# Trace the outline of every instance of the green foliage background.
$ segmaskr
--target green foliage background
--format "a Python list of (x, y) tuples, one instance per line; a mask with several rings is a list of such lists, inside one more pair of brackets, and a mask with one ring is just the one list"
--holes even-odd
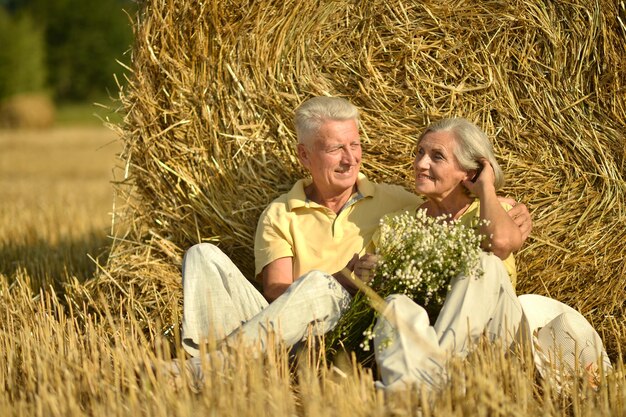
[(19, 93), (37, 91), (44, 89), (46, 80), (45, 49), (42, 30), (38, 29), (29, 15), (23, 15), (13, 18), (4, 10), (0, 8), (0, 59), (0, 98), (8, 97)]
[[(0, 96), (0, 100), (14, 94), (47, 91), (58, 101), (83, 101), (101, 97), (109, 92), (118, 91), (113, 74), (123, 74), (123, 68), (116, 60), (123, 62), (131, 61), (125, 52), (129, 50), (132, 43), (131, 23), (125, 11), (133, 16), (135, 3), (129, 0), (0, 0)], [(124, 77), (118, 77), (122, 82)]]

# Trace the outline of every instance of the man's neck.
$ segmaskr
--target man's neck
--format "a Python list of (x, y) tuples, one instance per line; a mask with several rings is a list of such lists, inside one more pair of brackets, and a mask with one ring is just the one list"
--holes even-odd
[(350, 189), (344, 190), (341, 194), (328, 195), (324, 195), (312, 184), (311, 184), (305, 188), (305, 193), (308, 199), (320, 205), (328, 208), (338, 214), (351, 197), (357, 190), (356, 184)]

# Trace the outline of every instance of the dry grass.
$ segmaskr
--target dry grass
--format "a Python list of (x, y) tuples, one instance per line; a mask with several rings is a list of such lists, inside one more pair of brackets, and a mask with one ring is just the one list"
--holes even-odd
[[(439, 395), (428, 398), (415, 390), (386, 394), (375, 390), (371, 373), (346, 363), (328, 367), (312, 349), (298, 364), (292, 363), (281, 349), (259, 358), (242, 349), (227, 360), (223, 368), (206, 362), (207, 385), (201, 393), (195, 394), (188, 389), (174, 391), (162, 373), (150, 367), (171, 356), (166, 345), (151, 345), (143, 336), (144, 322), (109, 310), (102, 316), (89, 313), (86, 309), (71, 302), (74, 292), (84, 292), (84, 288), (75, 283), (67, 286), (67, 298), (58, 298), (50, 291), (33, 298), (26, 276), (17, 276), (14, 286), (8, 287), (5, 277), (0, 282), (0, 316), (4, 329), (0, 336), (0, 348), (5, 354), (0, 357), (0, 406), (4, 416), (182, 416), (209, 415), (227, 417), (267, 416), (271, 417), (304, 416), (318, 417), (415, 416), (562, 416), (624, 416), (626, 391), (622, 365), (617, 376), (604, 381), (599, 391), (593, 391), (583, 382), (573, 390), (557, 393), (547, 384), (535, 381), (528, 359), (523, 356), (506, 356), (492, 345), (480, 348), (465, 361), (452, 364), (452, 381)], [(136, 300), (120, 297), (119, 304), (132, 305)]]
[[(497, 153), (509, 177), (505, 192), (530, 206), (536, 224), (533, 234), (519, 255), (519, 291), (550, 295), (579, 309), (599, 330), (614, 362), (621, 365), (621, 348), (626, 342), (626, 216), (624, 212), (626, 196), (626, 93), (624, 2), (601, 1), (547, 2), (539, 0), (505, 1), (462, 1), (274, 2), (206, 2), (172, 6), (164, 0), (148, 0), (135, 23), (136, 40), (129, 86), (120, 96), (128, 113), (122, 126), (128, 177), (118, 190), (130, 200), (124, 214), (131, 222), (128, 234), (114, 244), (106, 272), (92, 282), (112, 304), (119, 290), (137, 297), (131, 310), (148, 323), (161, 323), (162, 328), (150, 328), (145, 332), (154, 339), (180, 321), (180, 263), (184, 249), (199, 241), (215, 241), (251, 277), (253, 235), (259, 213), (270, 200), (286, 190), (303, 174), (293, 151), (292, 110), (310, 95), (330, 94), (347, 97), (363, 110), (364, 171), (375, 180), (399, 183), (410, 188), (410, 163), (415, 136), (430, 120), (457, 114), (478, 122), (494, 139)], [(514, 377), (512, 383), (524, 387), (521, 397), (503, 401), (522, 414), (582, 413), (577, 404), (534, 388), (534, 380)], [(478, 402), (501, 390), (490, 385), (477, 393)], [(604, 402), (605, 409), (623, 401), (621, 394)], [(457, 410), (465, 405), (453, 401), (451, 407)]]
[[(175, 393), (161, 373), (150, 368), (162, 359), (183, 354), (162, 337), (150, 337), (161, 332), (162, 323), (142, 319), (145, 310), (134, 309), (142, 303), (130, 289), (122, 285), (109, 301), (81, 282), (91, 276), (93, 265), (84, 254), (103, 242), (110, 221), (107, 214), (110, 204), (110, 171), (117, 145), (98, 148), (112, 139), (111, 133), (92, 129), (64, 129), (47, 134), (0, 133), (3, 188), (11, 195), (0, 203), (2, 236), (0, 243), (0, 325), (0, 408), (3, 416), (186, 416), (207, 415), (229, 417), (337, 416), (533, 416), (617, 416), (625, 414), (626, 386), (622, 362), (617, 363), (617, 375), (605, 381), (598, 392), (591, 391), (582, 381), (580, 389), (559, 394), (536, 378), (526, 356), (506, 356), (494, 346), (481, 347), (465, 361), (452, 364), (452, 383), (431, 400), (414, 391), (384, 395), (373, 388), (373, 375), (341, 358), (333, 367), (325, 363), (322, 353), (315, 349), (304, 349), (298, 360), (290, 360), (284, 350), (278, 349), (258, 358), (242, 348), (227, 360), (225, 369), (206, 364), (208, 387), (198, 395), (187, 389)], [(55, 281), (56, 291), (44, 286), (40, 291), (31, 289)], [(34, 269), (33, 255), (44, 264)], [(17, 183), (4, 175), (10, 172)]]

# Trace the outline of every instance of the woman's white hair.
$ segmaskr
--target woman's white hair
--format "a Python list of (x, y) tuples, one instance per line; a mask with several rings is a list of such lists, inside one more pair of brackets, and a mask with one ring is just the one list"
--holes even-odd
[(358, 108), (345, 99), (337, 97), (318, 96), (305, 101), (295, 110), (295, 126), (297, 138), (299, 143), (306, 143), (315, 135), (324, 122), (331, 120), (339, 121), (350, 120), (354, 120), (359, 126), (359, 113)]
[(454, 153), (461, 167), (465, 170), (479, 169), (479, 158), (486, 158), (493, 168), (495, 176), (495, 186), (496, 190), (500, 189), (504, 184), (504, 174), (495, 157), (492, 144), (486, 134), (476, 125), (463, 118), (447, 118), (435, 122), (428, 126), (418, 139), (418, 144), (429, 132), (447, 131), (453, 134), (457, 144)]

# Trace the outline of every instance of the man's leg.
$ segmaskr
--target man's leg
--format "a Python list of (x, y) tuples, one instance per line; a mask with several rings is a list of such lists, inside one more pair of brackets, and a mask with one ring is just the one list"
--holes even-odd
[(313, 333), (321, 336), (334, 328), (340, 317), (350, 304), (351, 296), (331, 275), (318, 271), (311, 271), (296, 280), (282, 295), (228, 336), (227, 340), (228, 344), (235, 344), (237, 339), (242, 338), (247, 345), (258, 345), (263, 351), (267, 346), (269, 337), (272, 333), (277, 342), (282, 341), (288, 346), (292, 346), (303, 339), (307, 333), (309, 325), (313, 325)]
[[(242, 323), (237, 320), (230, 320), (227, 304), (213, 301), (211, 312), (221, 322), (235, 327), (226, 339), (226, 350), (219, 350), (208, 353), (203, 357), (194, 357), (181, 363), (177, 361), (169, 362), (162, 367), (161, 371), (167, 374), (173, 387), (180, 388), (186, 378), (191, 390), (198, 391), (202, 389), (205, 377), (202, 362), (221, 369), (228, 365), (228, 346), (238, 346), (242, 342), (251, 347), (259, 347), (263, 352), (270, 341), (283, 342), (288, 346), (292, 346), (304, 338), (308, 333), (309, 325), (313, 325), (313, 334), (321, 335), (331, 330), (337, 323), (341, 315), (348, 307), (352, 297), (331, 275), (318, 271), (313, 271), (296, 280), (285, 293), (264, 308), (260, 308), (257, 314), (248, 318), (249, 312), (239, 313), (240, 317), (246, 317), (247, 321)], [(193, 263), (219, 270), (213, 263), (206, 264), (206, 251), (215, 256), (214, 249), (198, 248), (191, 252), (196, 259)], [(222, 294), (231, 305), (233, 302), (233, 295), (218, 285), (219, 291), (202, 281), (202, 289), (210, 289), (210, 300)], [(190, 336), (188, 319), (184, 328), (184, 338)], [(185, 304), (185, 314), (196, 319), (199, 314), (188, 313), (186, 299)], [(202, 300), (193, 302), (201, 306), (190, 312), (202, 311)], [(211, 316), (205, 319), (205, 323), (212, 324)], [(185, 287), (185, 291), (195, 291), (193, 287)], [(196, 251), (203, 251), (203, 256), (199, 255)], [(188, 352), (192, 346), (185, 345)], [(202, 323), (198, 319), (193, 323)], [(219, 284), (220, 280), (212, 279)], [(190, 292), (195, 299), (196, 294)]]
[(219, 341), (265, 308), (268, 304), (264, 298), (249, 281), (245, 278), (234, 264), (222, 251), (212, 244), (202, 243), (190, 248), (185, 255), (183, 263), (183, 348), (194, 357), (199, 355), (199, 345), (209, 338), (214, 338)]

